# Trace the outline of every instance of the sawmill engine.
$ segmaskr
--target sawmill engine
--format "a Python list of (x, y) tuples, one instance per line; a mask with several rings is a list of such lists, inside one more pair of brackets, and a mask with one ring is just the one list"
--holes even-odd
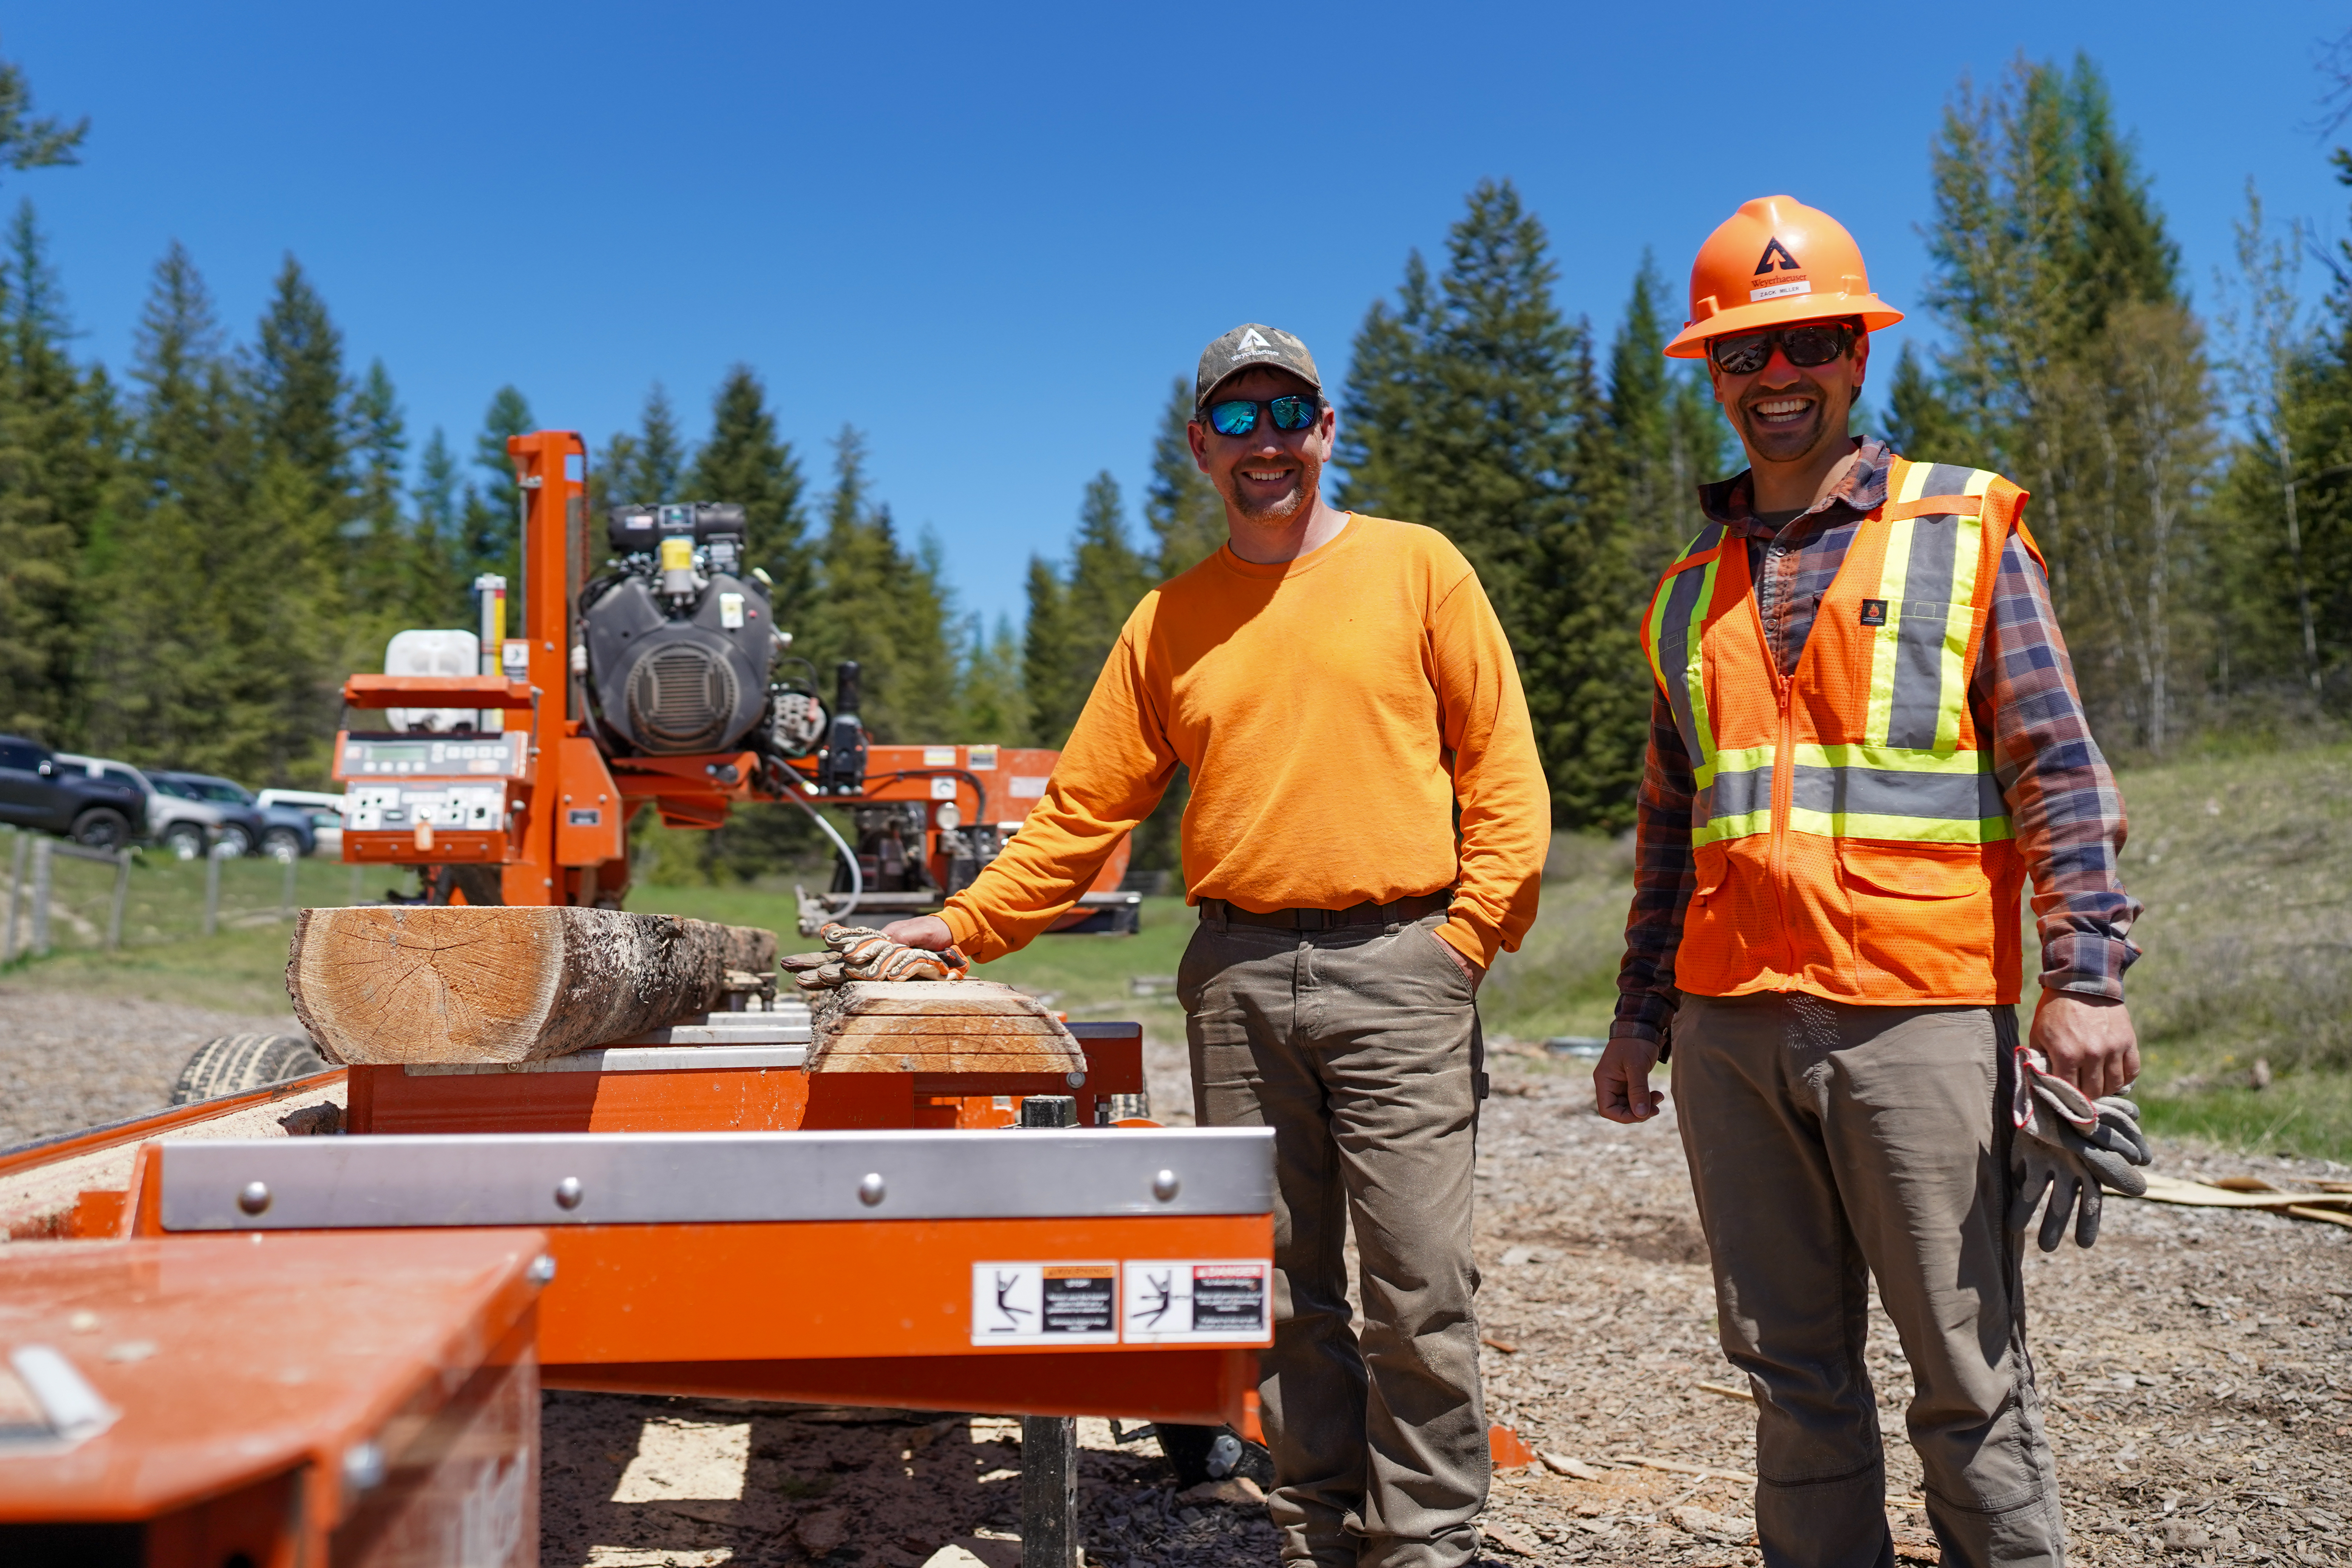
[(745, 510), (735, 503), (693, 503), (616, 506), (609, 512), (608, 537), (614, 560), (582, 595), (582, 621), (588, 679), (603, 729), (642, 754), (674, 755), (710, 752), (742, 744), (794, 752), (771, 698), (771, 669), (789, 637), (777, 627), (765, 575), (745, 570)]

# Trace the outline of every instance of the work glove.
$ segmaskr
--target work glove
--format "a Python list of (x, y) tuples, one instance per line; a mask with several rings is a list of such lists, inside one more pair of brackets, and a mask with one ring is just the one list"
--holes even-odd
[(2137, 1168), (2149, 1164), (2152, 1152), (2137, 1123), (2138, 1108), (2119, 1095), (2092, 1100), (2073, 1084), (2051, 1073), (2041, 1051), (2021, 1044), (2015, 1049), (2016, 1080), (2011, 1110), (2016, 1131), (2011, 1154), (2018, 1192), (2008, 1218), (2011, 1227), (2022, 1230), (2047, 1191), (2051, 1198), (2036, 1239), (2042, 1251), (2054, 1252), (2063, 1241), (2070, 1213), (2074, 1214), (2077, 1246), (2087, 1249), (2095, 1242), (2101, 1217), (2103, 1186), (2137, 1198), (2147, 1192), (2147, 1181)]
[(786, 956), (780, 962), (802, 991), (814, 992), (835, 987), (848, 981), (940, 981), (964, 978), (970, 962), (954, 947), (936, 952), (896, 943), (876, 929), (832, 922), (819, 929), (818, 934), (828, 944), (825, 951)]

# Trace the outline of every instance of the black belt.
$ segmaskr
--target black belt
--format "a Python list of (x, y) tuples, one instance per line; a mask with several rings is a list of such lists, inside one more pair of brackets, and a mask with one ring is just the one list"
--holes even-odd
[(1277, 929), (1309, 931), (1363, 925), (1382, 925), (1412, 921), (1449, 910), (1454, 894), (1451, 889), (1382, 903), (1366, 901), (1341, 909), (1284, 909), (1264, 913), (1249, 910), (1218, 899), (1202, 899), (1198, 905), (1202, 920)]

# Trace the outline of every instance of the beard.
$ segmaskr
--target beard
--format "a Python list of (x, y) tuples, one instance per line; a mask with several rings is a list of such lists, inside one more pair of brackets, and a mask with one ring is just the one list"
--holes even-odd
[(1230, 493), (1225, 497), (1243, 516), (1261, 524), (1280, 524), (1293, 520), (1318, 489), (1321, 462), (1313, 458), (1301, 456), (1291, 489), (1270, 500), (1253, 500), (1244, 490), (1236, 468)]

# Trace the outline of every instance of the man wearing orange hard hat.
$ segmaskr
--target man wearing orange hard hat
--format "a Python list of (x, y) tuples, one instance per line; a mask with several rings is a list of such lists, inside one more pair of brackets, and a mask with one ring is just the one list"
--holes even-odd
[[(1724, 1350), (1749, 1376), (1758, 1404), (1757, 1525), (1767, 1564), (1856, 1568), (1893, 1563), (1876, 1403), (1864, 1359), (1874, 1278), (1917, 1390), (1907, 1412), (1930, 1521), (1948, 1564), (2059, 1564), (2064, 1546), (2055, 1479), (2025, 1346), (2021, 1274), (2024, 1227), (2048, 1192), (2040, 1246), (2095, 1239), (2101, 1185), (2142, 1192), (2147, 1151), (2125, 1091), (2139, 1065), (2122, 987), (2138, 906), (2120, 886), (2123, 806), (2085, 719), (2018, 487), (1996, 474), (1848, 435), (1875, 332), (1903, 319), (1873, 292), (1858, 246), (1828, 215), (1780, 195), (1748, 202), (1707, 239), (1691, 273), (1689, 321), (1664, 352), (1705, 360), (1750, 467), (1699, 491), (1703, 526), (1660, 581), (1641, 631), (1657, 687), (1638, 822), (1637, 881), (1612, 1035), (1594, 1079), (1601, 1115), (1635, 1123), (1658, 1113), (1648, 1074), (1670, 1052), (1677, 1118), (1715, 1273)], [(2030, 877), (2042, 952), (2030, 1036), (2018, 1041), (2021, 896)]]

